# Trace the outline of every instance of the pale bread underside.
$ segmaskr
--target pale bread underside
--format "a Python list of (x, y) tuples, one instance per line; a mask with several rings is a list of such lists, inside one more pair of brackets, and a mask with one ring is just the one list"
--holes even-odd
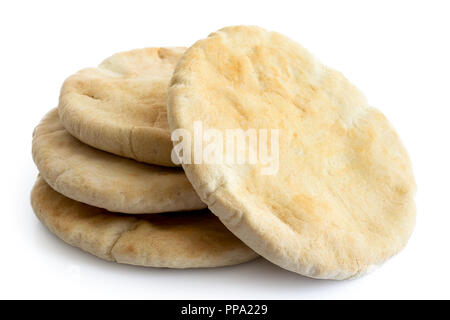
[(231, 231), (259, 254), (286, 269), (314, 278), (345, 279), (361, 275), (400, 251), (405, 245), (415, 225), (415, 209), (414, 200), (415, 184), (408, 156), (396, 133), (384, 116), (374, 108), (369, 107), (363, 95), (341, 74), (323, 65), (302, 47), (282, 35), (254, 27), (229, 27), (212, 34), (206, 39), (198, 41), (181, 58), (174, 73), (168, 93), (168, 118), (171, 131), (182, 127), (193, 135), (193, 122), (202, 120), (203, 129), (274, 129), (280, 130), (279, 171), (274, 175), (261, 175), (261, 165), (182, 164), (187, 176), (201, 198)]

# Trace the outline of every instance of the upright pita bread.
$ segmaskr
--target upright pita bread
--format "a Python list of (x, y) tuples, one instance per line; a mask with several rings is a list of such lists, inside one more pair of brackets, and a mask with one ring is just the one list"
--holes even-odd
[(197, 195), (181, 169), (153, 166), (117, 156), (96, 149), (84, 144), (73, 137), (66, 131), (59, 121), (57, 109), (53, 109), (44, 118), (34, 131), (32, 148), (34, 160), (42, 176), (55, 190), (72, 199), (111, 211), (126, 213), (153, 213), (201, 209), (207, 207)]
[(254, 259), (258, 256), (224, 227), (216, 217), (207, 210), (197, 211), (186, 213), (177, 213), (135, 216), (107, 213), (102, 209), (96, 208), (70, 199), (56, 192), (47, 185), (42, 178), (38, 178), (31, 195), (31, 201), (35, 214), (48, 229), (69, 244), (80, 248), (102, 259), (128, 264), (157, 267), (182, 268), (215, 267), (232, 265), (249, 261)]
[(166, 166), (174, 166), (170, 156), (172, 147), (166, 114), (166, 93), (169, 81), (176, 63), (185, 48), (146, 48), (116, 54), (105, 60), (96, 68), (84, 69), (68, 78), (64, 83), (61, 90), (59, 106), (59, 114), (64, 127), (74, 136), (86, 144), (102, 150), (143, 162)]
[[(238, 165), (206, 164), (182, 164), (187, 176), (202, 199), (230, 230), (259, 254), (283, 268), (314, 278), (345, 279), (361, 275), (398, 252), (405, 246), (415, 224), (415, 207), (413, 199), (415, 184), (408, 156), (395, 131), (381, 113), (368, 105), (364, 97), (342, 74), (323, 65), (302, 47), (282, 35), (255, 27), (238, 26), (223, 29), (198, 42), (186, 51), (175, 70), (169, 91), (168, 117), (171, 130), (183, 128), (193, 135), (193, 121), (202, 120), (203, 129), (275, 129), (279, 129), (279, 168), (275, 175), (261, 175), (263, 163)], [(226, 147), (225, 155), (230, 152)]]

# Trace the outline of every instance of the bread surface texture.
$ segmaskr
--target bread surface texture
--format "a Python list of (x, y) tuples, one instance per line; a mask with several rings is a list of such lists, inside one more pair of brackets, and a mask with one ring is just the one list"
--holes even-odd
[(415, 225), (415, 183), (408, 155), (397, 134), (383, 114), (369, 105), (363, 94), (340, 73), (324, 65), (298, 44), (284, 36), (258, 27), (238, 26), (222, 29), (197, 42), (184, 53), (177, 66), (170, 84), (168, 96), (168, 119), (171, 130), (184, 129), (194, 136), (194, 123), (200, 120), (204, 130), (212, 128), (224, 132), (229, 129), (256, 130), (279, 130), (279, 169), (273, 174), (262, 174), (262, 170), (267, 164), (260, 159), (256, 164), (216, 163), (182, 164), (187, 176), (200, 197), (230, 230), (257, 253), (281, 267), (306, 276), (325, 279), (344, 279), (356, 277), (369, 271), (400, 251), (407, 243)]

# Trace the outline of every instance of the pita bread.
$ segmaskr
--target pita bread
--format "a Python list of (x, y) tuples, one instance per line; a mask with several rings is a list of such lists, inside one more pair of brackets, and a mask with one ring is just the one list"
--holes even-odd
[(274, 175), (263, 175), (260, 170), (265, 164), (260, 161), (255, 164), (183, 164), (184, 170), (200, 197), (231, 231), (259, 254), (283, 268), (314, 278), (343, 279), (355, 277), (365, 273), (400, 251), (406, 244), (415, 224), (415, 207), (413, 199), (415, 184), (408, 156), (395, 131), (381, 113), (368, 105), (363, 95), (342, 74), (323, 65), (302, 47), (282, 35), (255, 27), (229, 27), (212, 34), (189, 48), (180, 60), (174, 73), (168, 95), (168, 117), (171, 130), (183, 128), (193, 135), (193, 122), (202, 120), (203, 129), (273, 129), (279, 129), (279, 169)]
[(55, 190), (72, 199), (111, 211), (127, 213), (153, 213), (202, 209), (206, 207), (195, 192), (181, 169), (153, 166), (117, 156), (96, 149), (84, 144), (73, 137), (66, 131), (59, 121), (57, 109), (52, 109), (36, 128), (33, 135), (33, 158), (42, 176)]
[(207, 210), (179, 213), (135, 216), (107, 213), (102, 209), (90, 206), (67, 198), (53, 190), (39, 177), (31, 193), (31, 201), (34, 212), (44, 225), (48, 227), (50, 231), (69, 244), (82, 249), (102, 259), (128, 264), (157, 267), (186, 268), (226, 266), (246, 262), (254, 259), (258, 256), (224, 227), (216, 217)]
[(90, 68), (82, 70), (68, 78), (64, 83), (61, 90), (59, 106), (59, 114), (64, 127), (74, 136), (83, 142), (93, 147), (118, 155), (134, 159), (138, 161), (165, 166), (176, 166), (172, 163), (170, 155), (172, 147), (166, 113), (166, 93), (169, 81), (176, 63), (185, 48), (146, 48), (116, 54), (105, 60), (96, 68)]

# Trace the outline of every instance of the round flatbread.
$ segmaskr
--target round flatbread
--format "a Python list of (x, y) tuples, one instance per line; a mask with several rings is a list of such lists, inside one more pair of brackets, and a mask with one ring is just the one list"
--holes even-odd
[(187, 213), (177, 213), (133, 216), (113, 213), (72, 200), (54, 191), (42, 178), (38, 178), (31, 194), (31, 201), (34, 212), (43, 224), (48, 227), (50, 231), (69, 244), (82, 249), (102, 259), (128, 264), (157, 267), (182, 268), (214, 267), (238, 264), (255, 259), (257, 255), (224, 227), (216, 217), (207, 210), (195, 211)]
[(114, 212), (131, 213), (152, 213), (193, 210), (207, 208), (197, 195), (187, 179), (182, 169), (155, 166), (124, 158), (98, 150), (80, 142), (69, 134), (61, 124), (58, 115), (57, 109), (53, 109), (44, 118), (34, 131), (32, 147), (33, 158), (42, 176), (51, 187), (69, 198)]
[[(282, 35), (255, 27), (229, 27), (212, 34), (206, 39), (199, 41), (185, 52), (174, 73), (168, 95), (168, 120), (172, 130), (182, 128), (195, 139), (194, 129), (196, 120), (201, 121), (203, 131), (213, 128), (222, 133), (227, 129), (255, 129), (259, 138), (267, 134), (267, 143), (258, 145), (259, 150), (269, 149), (268, 158), (259, 156), (254, 165), (247, 159), (244, 164), (213, 162), (182, 164), (187, 176), (202, 199), (230, 230), (260, 255), (286, 269), (315, 278), (343, 279), (355, 277), (367, 272), (401, 250), (406, 244), (415, 224), (415, 207), (413, 199), (415, 184), (408, 156), (395, 131), (381, 113), (368, 105), (363, 95), (341, 74), (323, 65), (302, 47)], [(234, 149), (225, 147), (224, 158)], [(204, 150), (208, 144), (203, 141)]]
[(84, 69), (68, 78), (64, 83), (61, 90), (59, 105), (59, 114), (64, 127), (74, 136), (86, 144), (105, 151), (147, 163), (166, 166), (175, 166), (171, 160), (172, 143), (168, 126), (166, 112), (166, 93), (169, 81), (176, 63), (185, 48), (146, 48), (116, 54), (105, 60), (96, 68)]

